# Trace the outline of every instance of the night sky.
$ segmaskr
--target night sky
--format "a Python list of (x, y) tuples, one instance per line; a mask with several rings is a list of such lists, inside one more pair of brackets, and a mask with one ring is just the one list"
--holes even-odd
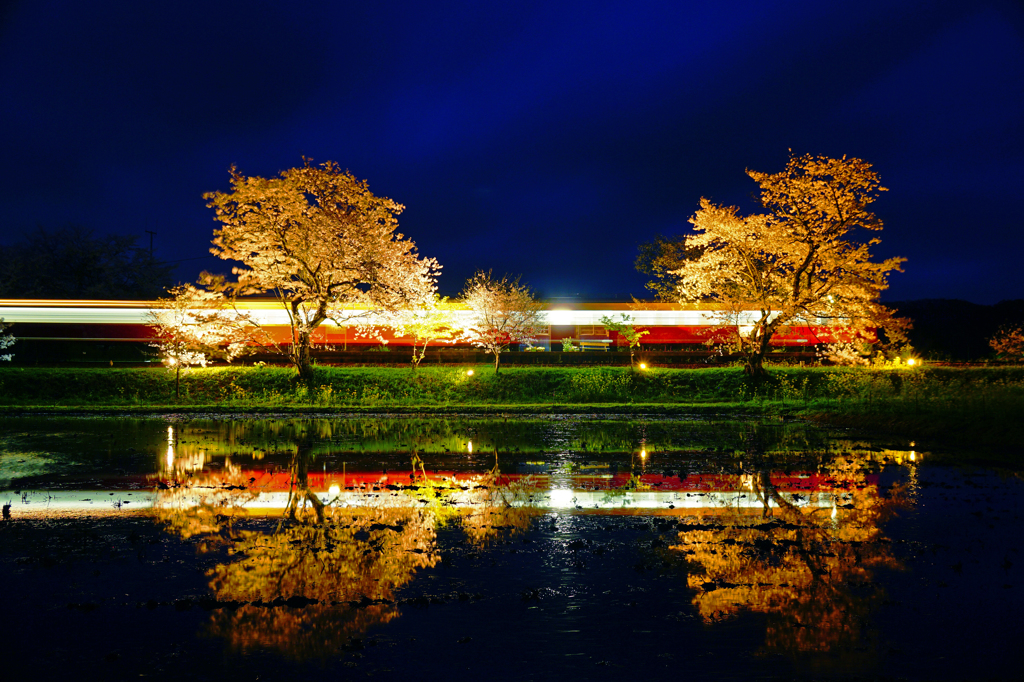
[(644, 277), (632, 269), (638, 242), (686, 229), (701, 197), (753, 211), (756, 186), (743, 170), (780, 171), (792, 153), (859, 157), (871, 162), (889, 191), (874, 206), (886, 225), (877, 257), (908, 257), (905, 274), (894, 274), (884, 299), (959, 298), (981, 303), (1024, 297), (1024, 211), (1024, 6), (1017, 2), (914, 2), (859, 0), (848, 2), (391, 2), (31, 1), (0, 4), (0, 240), (8, 244), (40, 225), (51, 229), (74, 224), (102, 233), (135, 234), (146, 248), (154, 230), (156, 258), (178, 264), (178, 277), (191, 282), (203, 268), (226, 273), (230, 265), (207, 255), (214, 222), (201, 194), (228, 188), (232, 163), (244, 174), (272, 176), (309, 158), (336, 161), (370, 183), (371, 191), (405, 204), (400, 230), (444, 266), (439, 288), (455, 295), (476, 268), (517, 275), (544, 296), (645, 296)]

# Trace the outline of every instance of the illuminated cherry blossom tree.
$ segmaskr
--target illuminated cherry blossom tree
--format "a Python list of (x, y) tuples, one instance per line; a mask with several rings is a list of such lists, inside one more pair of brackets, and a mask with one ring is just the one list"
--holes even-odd
[(855, 158), (831, 158), (807, 155), (790, 159), (784, 171), (774, 174), (746, 171), (760, 185), (763, 213), (741, 217), (738, 208), (716, 205), (702, 197), (699, 210), (690, 221), (697, 233), (687, 244), (701, 254), (671, 274), (678, 276), (678, 300), (715, 302), (729, 309), (752, 311), (752, 318), (740, 324), (747, 341), (746, 371), (755, 376), (764, 376), (763, 361), (773, 335), (788, 325), (829, 321), (847, 328), (849, 339), (872, 339), (875, 329), (885, 327), (891, 339), (901, 339), (907, 324), (879, 303), (879, 294), (887, 288), (888, 273), (901, 270), (902, 257), (873, 262), (868, 248), (879, 243), (877, 238), (860, 239), (859, 231), (878, 232), (883, 222), (866, 207), (884, 190), (870, 164)]
[(156, 306), (147, 315), (149, 324), (156, 334), (156, 340), (150, 345), (158, 350), (169, 368), (175, 370), (175, 395), (180, 397), (180, 375), (182, 369), (197, 365), (205, 366), (210, 358), (219, 358), (229, 361), (248, 352), (251, 323), (248, 317), (230, 308), (226, 299), (217, 293), (204, 290), (185, 284), (170, 289), (171, 298), (159, 298)]
[(504, 275), (500, 280), (494, 279), (491, 273), (479, 271), (467, 283), (462, 295), (462, 300), (472, 311), (472, 320), (467, 326), (467, 335), (473, 344), (494, 355), (495, 373), (499, 371), (500, 354), (512, 343), (531, 343), (537, 336), (542, 320), (542, 303), (538, 302), (527, 286), (520, 283), (519, 278), (513, 280)]
[(232, 191), (204, 194), (222, 227), (214, 231), (212, 254), (243, 264), (232, 269), (238, 280), (233, 282), (204, 273), (204, 284), (236, 296), (271, 293), (288, 315), (291, 343), (274, 346), (288, 358), (306, 382), (312, 379), (311, 345), (313, 332), (327, 320), (343, 326), (369, 317), (375, 312), (422, 305), (431, 300), (440, 266), (433, 258), (419, 258), (414, 243), (396, 231), (398, 214), (405, 208), (394, 201), (373, 195), (366, 184), (331, 161), (315, 166), (308, 159), (302, 167), (285, 170), (276, 178), (246, 177), (231, 168)]
[(411, 366), (414, 371), (424, 358), (427, 347), (430, 342), (455, 340), (461, 338), (464, 332), (458, 312), (462, 307), (445, 297), (435, 295), (432, 300), (422, 306), (403, 308), (383, 318), (398, 336), (406, 336), (412, 339), (412, 355)]

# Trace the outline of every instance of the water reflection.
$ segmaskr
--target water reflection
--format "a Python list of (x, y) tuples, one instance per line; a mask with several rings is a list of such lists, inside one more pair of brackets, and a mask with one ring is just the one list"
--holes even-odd
[(313, 491), (309, 475), (312, 439), (300, 437), (290, 459), (288, 492), (282, 507), (253, 505), (269, 493), (268, 483), (228, 460), (220, 472), (195, 471), (189, 459), (167, 458), (176, 465), (164, 474), (154, 507), (165, 529), (181, 538), (197, 540), (198, 552), (223, 551), (229, 558), (208, 571), (210, 592), (219, 607), (213, 610), (207, 632), (225, 639), (233, 650), (271, 648), (297, 660), (330, 657), (372, 626), (385, 623), (400, 615), (397, 591), (412, 580), (417, 571), (435, 566), (440, 559), (437, 543), (437, 527), (447, 524), (460, 526), (470, 542), (483, 547), (496, 538), (521, 533), (539, 512), (524, 503), (533, 490), (529, 479), (503, 480), (497, 467), (480, 475), (462, 478), (432, 478), (412, 461), (413, 474), (406, 486), (390, 486), (392, 495), (380, 496), (380, 488), (360, 491), (363, 498), (357, 506), (342, 501), (338, 490)]
[[(663, 554), (677, 558), (685, 573), (688, 607), (709, 626), (755, 613), (766, 622), (762, 653), (838, 652), (870, 641), (871, 614), (885, 596), (878, 580), (881, 571), (900, 569), (884, 530), (890, 517), (915, 500), (920, 452), (866, 449), (862, 443), (835, 440), (804, 426), (726, 422), (560, 419), (519, 422), (494, 419), (291, 419), (130, 421), (132, 426), (106, 421), (107, 429), (130, 429), (131, 457), (119, 452), (95, 423), (78, 424), (66, 456), (42, 436), (10, 436), (1, 455), (25, 470), (8, 468), (22, 495), (14, 516), (32, 509), (34, 489), (45, 490), (38, 513), (100, 500), (109, 513), (124, 513), (121, 497), (113, 507), (105, 492), (115, 485), (133, 489), (131, 509), (148, 509), (168, 533), (188, 541), (204, 558), (211, 610), (206, 630), (238, 650), (272, 649), (294, 659), (334, 657), (352, 639), (401, 615), (405, 590), (451, 552), (451, 533), (475, 548), (498, 554), (504, 541), (529, 532), (556, 533), (558, 523), (537, 531), (534, 521), (541, 513), (656, 515), (675, 524)], [(69, 488), (69, 471), (84, 471), (91, 486), (102, 482), (104, 497)], [(884, 480), (886, 469), (898, 468), (907, 485), (896, 488)], [(46, 452), (45, 472), (23, 454)], [(629, 551), (650, 552), (651, 537)], [(59, 432), (52, 419), (41, 428)]]
[(693, 603), (701, 617), (710, 624), (750, 611), (768, 616), (763, 653), (796, 653), (820, 652), (860, 642), (872, 610), (886, 595), (874, 580), (879, 569), (901, 569), (883, 532), (885, 522), (909, 504), (905, 488), (895, 487), (883, 492), (869, 457), (847, 455), (824, 461), (804, 492), (786, 495), (779, 490), (783, 474), (762, 467), (743, 476), (743, 482), (758, 502), (754, 507), (719, 508), (705, 518), (690, 518), (681, 527), (669, 551), (685, 555), (689, 566), (688, 583), (694, 592)]
[(348, 641), (374, 625), (385, 623), (398, 616), (395, 592), (410, 581), (417, 570), (434, 566), (438, 561), (435, 520), (430, 513), (413, 509), (392, 507), (360, 510), (356, 513), (330, 513), (321, 521), (287, 522), (272, 530), (243, 530), (234, 539), (232, 561), (219, 564), (208, 573), (213, 598), (233, 606), (214, 611), (208, 631), (223, 638), (235, 649), (271, 648), (297, 659), (329, 656), (338, 652)]

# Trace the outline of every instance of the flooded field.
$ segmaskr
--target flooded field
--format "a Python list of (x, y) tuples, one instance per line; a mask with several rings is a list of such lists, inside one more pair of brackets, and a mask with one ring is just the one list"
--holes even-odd
[(157, 418), (0, 417), (0, 571), (5, 673), (49, 680), (70, 675), (101, 679), (279, 679), (312, 676), (440, 679), (462, 674), (509, 680), (608, 679), (704, 675), (718, 678), (1007, 679), (1020, 677), (1023, 482), (1020, 473), (937, 465), (911, 443), (871, 443), (801, 425), (713, 419), (320, 417), (309, 418), (171, 417)]

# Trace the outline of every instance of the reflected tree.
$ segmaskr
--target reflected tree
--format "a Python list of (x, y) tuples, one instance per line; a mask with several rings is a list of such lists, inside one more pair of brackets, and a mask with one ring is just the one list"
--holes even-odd
[(235, 560), (218, 565), (209, 572), (211, 590), (219, 602), (243, 603), (237, 608), (217, 611), (210, 622), (210, 632), (227, 640), (234, 649), (247, 649), (257, 647), (274, 649), (296, 659), (317, 658), (335, 654), (349, 639), (400, 615), (395, 600), (396, 591), (410, 581), (418, 569), (434, 566), (438, 561), (434, 520), (430, 514), (410, 507), (383, 507), (350, 511), (331, 509), (321, 521), (287, 523), (272, 533), (244, 531), (234, 549)]
[(410, 581), (417, 570), (438, 563), (434, 515), (411, 505), (344, 509), (324, 503), (310, 487), (308, 475), (316, 429), (300, 429), (291, 460), (291, 488), (280, 520), (274, 525), (251, 518), (245, 507), (265, 492), (252, 485), (257, 479), (227, 460), (224, 469), (214, 474), (173, 469), (161, 484), (156, 507), (159, 521), (173, 534), (198, 542), (201, 551), (224, 550), (228, 559), (207, 572), (214, 600), (232, 606), (214, 611), (208, 632), (228, 641), (232, 649), (271, 648), (297, 660), (332, 655), (353, 636), (398, 616), (394, 592)]
[[(257, 477), (226, 460), (223, 468), (213, 474), (202, 471), (202, 461), (169, 447), (167, 479), (161, 483), (156, 507), (159, 520), (169, 532), (194, 542), (203, 551), (223, 551), (225, 558), (207, 572), (212, 596), (220, 608), (213, 609), (207, 633), (224, 639), (233, 650), (270, 649), (297, 660), (331, 657), (369, 628), (399, 616), (397, 592), (412, 580), (417, 571), (438, 564), (437, 524), (458, 518), (473, 544), (484, 545), (496, 538), (523, 531), (537, 512), (520, 504), (532, 491), (527, 481), (512, 486), (501, 480), (497, 467), (484, 475), (432, 480), (417, 454), (412, 455), (414, 469), (418, 458), (420, 477), (401, 493), (379, 496), (368, 493), (361, 506), (343, 507), (334, 499), (324, 500), (310, 485), (309, 467), (324, 426), (311, 421), (291, 424), (278, 434), (288, 436), (276, 446), (291, 449), (289, 493), (276, 523), (252, 515), (245, 507), (270, 491), (260, 489)], [(247, 440), (244, 427), (231, 433), (235, 443)]]
[[(689, 523), (680, 532), (670, 550), (685, 555), (689, 567), (688, 584), (695, 591), (693, 602), (705, 622), (714, 623), (743, 611), (767, 614), (767, 631), (763, 653), (822, 652), (861, 640), (869, 612), (884, 596), (873, 580), (877, 569), (900, 569), (881, 527), (905, 502), (899, 489), (886, 496), (863, 472), (863, 463), (851, 458), (838, 458), (826, 465), (820, 482), (829, 492), (780, 493), (767, 467), (743, 476), (745, 486), (761, 508), (723, 508), (714, 518)], [(833, 496), (833, 505), (821, 505), (823, 495)]]
[(505, 540), (520, 535), (530, 528), (534, 519), (540, 515), (540, 510), (530, 502), (538, 487), (530, 476), (513, 481), (502, 479), (498, 462), (498, 451), (494, 450), (495, 464), (489, 472), (477, 478), (475, 487), (476, 495), (470, 504), (462, 504), (465, 510), (460, 519), (462, 529), (471, 543), (477, 546), (485, 546), (497, 540)]

